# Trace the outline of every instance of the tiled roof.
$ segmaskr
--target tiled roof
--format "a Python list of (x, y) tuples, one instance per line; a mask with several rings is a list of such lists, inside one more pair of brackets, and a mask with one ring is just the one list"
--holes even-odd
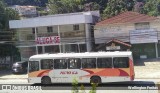
[(131, 47), (131, 45), (119, 40), (115, 39), (112, 40), (106, 43), (115, 42), (121, 44), (128, 47)]
[(143, 14), (142, 14), (135, 12), (128, 11), (126, 12), (120, 13), (119, 15), (106, 19), (97, 23), (96, 25), (105, 25), (110, 24), (125, 23), (132, 23), (145, 22), (149, 22), (157, 19), (159, 18), (151, 16)]
[(114, 39), (110, 40), (110, 41), (103, 44), (101, 44), (97, 47), (96, 48), (97, 50), (101, 48), (102, 47), (107, 46), (105, 45), (111, 42), (119, 43), (120, 44), (125, 46), (129, 48), (131, 48), (131, 45), (124, 42), (116, 39)]

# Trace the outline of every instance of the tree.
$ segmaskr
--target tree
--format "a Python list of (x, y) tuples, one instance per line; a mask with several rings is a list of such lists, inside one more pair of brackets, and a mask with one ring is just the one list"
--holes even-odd
[(0, 0), (0, 29), (3, 30), (9, 30), (9, 20), (15, 19), (19, 19), (19, 17), (18, 13), (14, 10), (10, 8), (7, 8), (3, 1), (4, 0)]
[(160, 6), (160, 0), (145, 0), (145, 3), (143, 7), (142, 13), (152, 16), (156, 16), (160, 15), (160, 10), (159, 12)]
[(132, 11), (133, 9), (134, 4), (134, 0), (108, 0), (107, 6), (103, 12), (103, 17), (108, 17), (106, 18), (114, 16), (120, 13), (120, 12), (127, 11)]
[(143, 4), (143, 2), (136, 2), (134, 6), (134, 11), (136, 12), (143, 13), (144, 2)]
[(6, 4), (7, 2), (7, 5), (30, 5), (42, 7), (45, 7), (47, 2), (49, 1), (47, 0), (4, 0)]
[(56, 14), (67, 13), (80, 12), (87, 11), (100, 10), (101, 13), (102, 11), (107, 4), (107, 0), (49, 0), (47, 6), (48, 6), (50, 10), (50, 14)]
[(4, 1), (0, 0), (0, 29), (3, 29), (4, 28), (3, 24), (4, 26), (4, 22), (5, 12), (5, 8), (3, 7), (5, 7), (3, 2)]
[(89, 2), (91, 3), (86, 3), (84, 6), (84, 11), (88, 11), (99, 10), (100, 9), (100, 5), (95, 2)]
[(54, 14), (69, 13), (78, 12), (82, 11), (83, 7), (83, 0), (49, 0), (47, 6), (48, 6), (50, 10), (49, 12), (50, 14)]
[[(108, 0), (85, 0), (85, 4), (94, 3), (96, 5), (98, 5), (98, 7), (101, 13), (102, 13), (105, 8), (106, 8)], [(97, 9), (97, 8), (96, 7), (96, 9)]]
[[(6, 7), (6, 6), (3, 1), (4, 0), (0, 0), (0, 43), (1, 41), (0, 46), (0, 58), (3, 59), (7, 59), (5, 58), (10, 56), (11, 59), (11, 61), (14, 56), (13, 55), (14, 53), (15, 57), (18, 52), (17, 48), (11, 43), (9, 43), (10, 42), (12, 42), (13, 36), (13, 32), (10, 28), (9, 30), (9, 20), (18, 19), (19, 19), (18, 13), (14, 10)], [(7, 41), (8, 43), (5, 43)]]
[(6, 30), (9, 30), (9, 20), (16, 20), (20, 18), (17, 12), (14, 10), (10, 8), (6, 8), (5, 11), (5, 18), (4, 16), (5, 20), (4, 18), (5, 22), (5, 26), (4, 26)]

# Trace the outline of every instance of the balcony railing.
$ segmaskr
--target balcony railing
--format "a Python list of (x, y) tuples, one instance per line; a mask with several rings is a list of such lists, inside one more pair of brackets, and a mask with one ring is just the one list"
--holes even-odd
[[(38, 32), (37, 37), (45, 37), (54, 36), (58, 36), (58, 33), (41, 33), (39, 34)], [(27, 40), (35, 40), (35, 34), (29, 34), (25, 37), (27, 37)]]
[(60, 33), (61, 38), (65, 38), (78, 37), (85, 37), (85, 31), (68, 31), (70, 32), (66, 32)]
[[(60, 35), (61, 38), (71, 38), (71, 36), (73, 40), (73, 37), (85, 37), (85, 31), (69, 31), (67, 32), (61, 32)], [(58, 33), (43, 33), (39, 34), (38, 32), (37, 37), (45, 37), (54, 36), (58, 36)], [(35, 39), (35, 35), (33, 34), (29, 34), (25, 37), (27, 37), (27, 40), (34, 40)]]

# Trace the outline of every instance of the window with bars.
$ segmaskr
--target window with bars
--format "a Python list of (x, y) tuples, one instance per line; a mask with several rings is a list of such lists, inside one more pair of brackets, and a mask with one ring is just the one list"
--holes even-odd
[(79, 25), (73, 25), (73, 30), (79, 30)]
[(150, 25), (149, 22), (143, 22), (141, 23), (135, 23), (135, 29), (137, 30), (150, 29)]
[(53, 28), (51, 27), (47, 27), (47, 32), (49, 33), (53, 32)]

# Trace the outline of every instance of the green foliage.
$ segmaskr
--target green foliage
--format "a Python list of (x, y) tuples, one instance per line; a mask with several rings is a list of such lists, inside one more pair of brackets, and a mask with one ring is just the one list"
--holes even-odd
[[(44, 7), (46, 6), (50, 8), (49, 14), (54, 14), (70, 13), (86, 11), (99, 10), (102, 16), (102, 18), (108, 18), (116, 15), (120, 13), (120, 12), (127, 11), (131, 11), (135, 10), (135, 12), (137, 12), (147, 14), (152, 16), (156, 16), (160, 15), (160, 0), (4, 0), (8, 5), (35, 5), (40, 7)], [(5, 6), (4, 3), (2, 5), (3, 0), (1, 0), (0, 1), (0, 15), (5, 11), (3, 8)], [(48, 13), (45, 11), (41, 10), (40, 12), (39, 10), (40, 15), (47, 15)], [(4, 23), (0, 23), (0, 28), (2, 28)], [(141, 2), (145, 4), (143, 5), (138, 5), (142, 3)], [(0, 20), (4, 18), (0, 16), (0, 19)], [(89, 5), (89, 10), (88, 8)]]
[[(72, 93), (87, 93), (85, 91), (85, 87), (82, 85), (81, 84), (80, 90), (82, 91), (79, 91), (78, 86), (78, 80), (77, 82), (76, 78), (74, 78), (72, 84)], [(94, 83), (92, 83), (92, 87), (90, 91), (88, 92), (91, 93), (96, 93), (96, 88), (98, 85)]]
[(38, 12), (39, 16), (43, 16), (48, 15), (48, 12), (44, 10), (46, 9), (43, 7), (36, 7), (36, 8)]
[(0, 0), (0, 30), (9, 30), (9, 20), (18, 19), (19, 19), (18, 13), (14, 10), (6, 7), (6, 6), (2, 0)]
[(5, 58), (10, 56), (12, 58), (16, 57), (16, 54), (20, 55), (19, 54), (18, 49), (12, 44), (10, 42), (6, 43), (3, 43), (3, 41), (12, 41), (14, 35), (12, 34), (14, 34), (10, 28), (9, 30), (9, 20), (19, 19), (18, 13), (14, 10), (9, 8), (7, 8), (7, 7), (2, 0), (0, 0), (0, 42), (2, 42), (2, 44), (0, 44), (0, 58), (4, 58), (5, 60)]
[(3, 27), (4, 23), (5, 11), (5, 7), (4, 9), (5, 6), (3, 1), (1, 0), (0, 1), (0, 29), (5, 28)]
[(84, 5), (84, 9), (82, 10), (87, 11), (99, 10), (100, 9), (100, 5), (98, 3), (94, 2), (89, 2), (91, 3), (88, 3)]
[(78, 12), (82, 10), (83, 6), (82, 5), (83, 0), (49, 0), (47, 6), (48, 6), (50, 10), (49, 12), (50, 14), (54, 14), (69, 13)]
[(80, 93), (87, 93), (85, 92), (85, 88), (82, 83), (80, 89), (81, 90)]
[(142, 13), (147, 14), (151, 16), (159, 16), (160, 15), (160, 11), (157, 9), (160, 8), (160, 0), (145, 0), (145, 3), (143, 7)]
[(77, 82), (76, 78), (74, 78), (72, 84), (72, 93), (79, 93), (78, 86), (78, 80)]
[(49, 1), (47, 0), (3, 0), (6, 2), (4, 3), (8, 3), (6, 4), (10, 6), (13, 5), (31, 5), (36, 6), (45, 7), (47, 2)]
[(14, 10), (10, 8), (6, 8), (5, 13), (5, 18), (4, 16), (5, 20), (4, 18), (5, 23), (4, 25), (5, 29), (4, 27), (5, 30), (9, 30), (9, 20), (14, 20), (19, 19), (19, 17), (18, 13)]
[(51, 14), (55, 14), (70, 13), (79, 12), (88, 11), (99, 10), (101, 11), (106, 5), (106, 0), (98, 0), (100, 1), (96, 0), (98, 1), (86, 0), (49, 0), (47, 6), (48, 6), (50, 10), (49, 13)]
[(96, 93), (96, 88), (98, 85), (94, 83), (92, 85), (92, 89), (88, 92), (91, 93)]
[(133, 0), (108, 0), (107, 6), (104, 11), (103, 13), (103, 17), (108, 17), (106, 18), (114, 16), (120, 13), (120, 12), (127, 11), (132, 11), (133, 10), (134, 2)]

